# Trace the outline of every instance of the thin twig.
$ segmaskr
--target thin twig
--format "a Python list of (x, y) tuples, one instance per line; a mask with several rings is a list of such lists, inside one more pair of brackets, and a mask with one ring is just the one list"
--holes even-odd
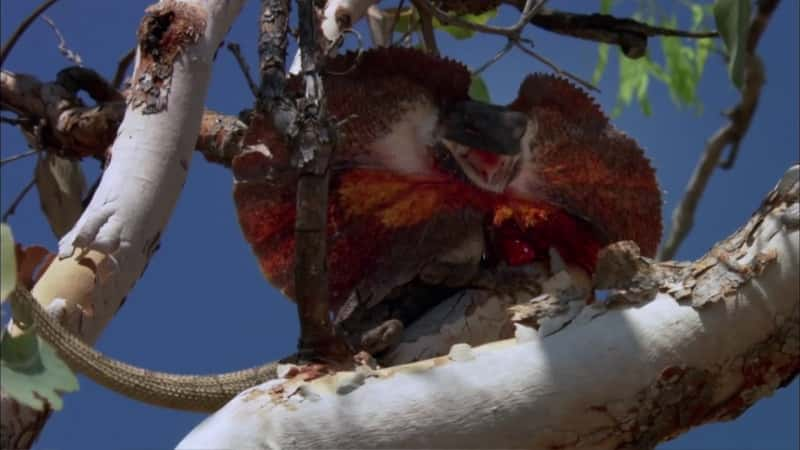
[(32, 188), (35, 184), (35, 178), (32, 178), (31, 180), (16, 197), (8, 209), (4, 212), (0, 221), (7, 222), (9, 217), (13, 214), (18, 206), (27, 194)]
[(672, 259), (693, 225), (696, 209), (715, 169), (718, 165), (725, 148), (731, 145), (735, 150), (747, 132), (758, 103), (765, 76), (762, 62), (755, 52), (756, 45), (780, 0), (761, 0), (752, 18), (747, 45), (747, 56), (745, 64), (745, 77), (741, 92), (741, 100), (729, 115), (730, 121), (716, 132), (708, 142), (692, 174), (683, 197), (673, 212), (670, 233), (656, 257), (660, 260)]
[(349, 74), (357, 67), (361, 60), (364, 51), (363, 38), (360, 32), (359, 33), (356, 29), (348, 28), (341, 30), (341, 31), (336, 41), (331, 43), (325, 51), (326, 54), (330, 54), (331, 48), (338, 48), (341, 43), (337, 41), (343, 40), (346, 34), (352, 34), (356, 37), (357, 41), (356, 55), (349, 67), (343, 71), (338, 71), (324, 70), (327, 75), (342, 76)]
[(226, 47), (233, 55), (237, 62), (254, 97), (258, 98), (258, 89), (254, 81), (251, 76), (250, 68), (248, 64), (241, 53), (241, 49), (238, 43), (229, 42)]
[(472, 75), (475, 76), (479, 75), (490, 67), (498, 61), (508, 53), (513, 47), (513, 41), (509, 39), (503, 48), (490, 59), (476, 69), (472, 71)]
[(58, 0), (46, 0), (41, 4), (24, 20), (20, 24), (5, 44), (0, 49), (0, 65), (1, 67), (8, 55), (18, 40), (36, 18), (43, 13)]
[(8, 163), (30, 156), (34, 155), (39, 152), (39, 150), (33, 149), (13, 155), (1, 160), (0, 161), (0, 167)]
[(456, 15), (445, 12), (428, 0), (413, 0), (413, 2), (420, 12), (424, 12), (431, 15), (445, 25), (453, 25), (477, 32), (487, 34), (499, 35), (514, 39), (519, 39), (521, 30), (539, 10), (546, 2), (546, 0), (527, 0), (520, 16), (514, 25), (505, 27), (499, 27), (469, 22)]
[(9, 124), (13, 126), (21, 126), (30, 124), (30, 119), (26, 117), (13, 118), (11, 117), (0, 116), (0, 123), (5, 123)]
[(544, 64), (559, 75), (572, 79), (591, 91), (599, 92), (598, 88), (591, 83), (568, 71), (560, 68), (557, 64), (535, 51), (525, 46), (525, 43), (531, 44), (530, 40), (521, 37), (521, 32), (524, 26), (532, 20), (545, 4), (547, 0), (526, 0), (520, 16), (514, 25), (506, 27), (498, 27), (468, 22), (455, 15), (444, 12), (428, 0), (412, 0), (422, 14), (428, 13), (437, 18), (441, 23), (454, 25), (480, 33), (491, 34), (505, 36), (510, 43)]
[(521, 42), (510, 40), (515, 46), (530, 56), (538, 60), (547, 66), (559, 75), (566, 77), (573, 80), (589, 90), (597, 92), (601, 91), (590, 82), (566, 70), (562, 69), (550, 60), (537, 52), (525, 46)]
[[(531, 24), (547, 31), (586, 40), (618, 45), (625, 55), (631, 58), (639, 58), (646, 54), (648, 37), (661, 36), (671, 36), (691, 38), (696, 39), (717, 37), (718, 33), (714, 31), (690, 31), (667, 28), (649, 25), (629, 18), (619, 18), (606, 14), (580, 14), (546, 8), (542, 8), (537, 15), (531, 17)], [(509, 4), (520, 10), (523, 10), (523, 0), (505, 0), (504, 3)]]
[(118, 62), (117, 68), (114, 75), (113, 79), (112, 84), (115, 89), (120, 89), (123, 83), (125, 75), (129, 66), (130, 66), (134, 59), (136, 52), (136, 47), (132, 47), (127, 53), (122, 56)]
[(405, 33), (403, 33), (398, 41), (394, 42), (390, 45), (391, 47), (403, 45), (413, 32), (415, 32), (420, 25), (421, 27), (421, 18), (414, 22), (409, 22), (409, 26)]
[[(394, 44), (394, 30), (399, 18), (402, 8), (404, 5), (405, 0), (399, 0), (398, 4), (396, 8), (389, 27), (390, 33), (390, 37), (388, 46), (393, 48)], [(410, 22), (409, 27), (410, 29)]]
[(432, 16), (426, 12), (420, 11), (421, 30), (422, 32), (424, 46), (426, 51), (434, 55), (439, 55), (439, 51), (433, 27)]
[(78, 53), (73, 51), (66, 46), (66, 42), (64, 37), (52, 19), (44, 15), (43, 14), (42, 18), (51, 28), (54, 32), (59, 40), (58, 47), (60, 53), (67, 59), (74, 64), (82, 67), (82, 59)]

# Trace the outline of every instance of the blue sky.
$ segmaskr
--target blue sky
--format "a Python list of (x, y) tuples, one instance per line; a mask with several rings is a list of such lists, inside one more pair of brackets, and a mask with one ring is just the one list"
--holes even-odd
[[(286, 355), (293, 350), (298, 336), (294, 305), (280, 298), (263, 278), (240, 233), (233, 207), (230, 173), (195, 156), (186, 187), (157, 253), (122, 309), (99, 341), (99, 349), (117, 358), (155, 370), (190, 373), (218, 372), (251, 366)], [(766, 65), (767, 79), (760, 106), (733, 170), (716, 172), (700, 205), (695, 227), (677, 257), (694, 259), (745, 221), (788, 166), (798, 160), (798, 2), (790, 0), (781, 3), (759, 47)], [(665, 221), (676, 204), (707, 138), (725, 122), (720, 112), (735, 104), (739, 95), (730, 85), (719, 57), (712, 55), (699, 88), (704, 113), (675, 109), (664, 86), (653, 82), (650, 95), (654, 114), (645, 118), (635, 106), (615, 118), (616, 125), (639, 141), (653, 161), (666, 194)], [(81, 391), (66, 397), (64, 410), (53, 415), (36, 447), (42, 449), (169, 449), (204, 416), (167, 410), (132, 402), (81, 377)], [(84, 64), (111, 78), (118, 58), (134, 45), (136, 28), (148, 1), (80, 0), (59, 2), (47, 13), (59, 26), (70, 48), (83, 56)], [(798, 381), (764, 400), (733, 422), (704, 426), (658, 448), (666, 450), (723, 449), (789, 450), (798, 448)], [(37, 21), (20, 41), (3, 68), (48, 80), (69, 63), (58, 53), (56, 38), (43, 21)], [(231, 55), (220, 51), (206, 105), (212, 109), (233, 114), (251, 105), (253, 100)], [(596, 45), (530, 29), (525, 35), (535, 40), (537, 50), (571, 71), (590, 78), (596, 62)], [(511, 100), (525, 74), (547, 69), (519, 52), (513, 52), (484, 74), (494, 101), (502, 104)], [(10, 220), (16, 239), (26, 244), (41, 244), (55, 250), (56, 242), (40, 212), (36, 192), (32, 192)], [(441, 37), (441, 51), (475, 68), (501, 48), (504, 42), (491, 38), (461, 42)], [(255, 55), (258, 2), (250, 1), (228, 38), (240, 43), (253, 68), (257, 67)], [(30, 158), (2, 167), (0, 186), (3, 210), (31, 177), (34, 160)], [(36, 3), (17, 0), (0, 2), (2, 42)], [(608, 112), (614, 104), (618, 79), (616, 61), (613, 57), (600, 86), (599, 102)], [(4, 157), (27, 150), (19, 133), (4, 124), (0, 130), (0, 154)], [(563, 9), (588, 8), (595, 3), (552, 0), (549, 5)], [(663, 2), (662, 7), (686, 17), (683, 2)], [(97, 162), (84, 164), (91, 183), (97, 172)], [(616, 12), (625, 13), (638, 3), (627, 0)], [(508, 23), (512, 16), (506, 11), (496, 20)]]

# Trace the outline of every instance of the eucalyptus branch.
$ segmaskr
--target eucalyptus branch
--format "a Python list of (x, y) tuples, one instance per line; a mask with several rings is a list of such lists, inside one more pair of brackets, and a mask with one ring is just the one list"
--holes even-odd
[[(33, 138), (43, 151), (55, 153), (68, 158), (92, 157), (104, 159), (106, 151), (113, 143), (125, 112), (122, 94), (112, 88), (110, 84), (94, 71), (84, 68), (71, 67), (60, 71), (55, 82), (43, 83), (33, 76), (4, 70), (0, 72), (0, 110), (11, 110), (20, 117), (14, 119), (2, 118), (2, 122), (8, 122), (19, 127), (24, 134)], [(228, 165), (236, 154), (241, 151), (241, 143), (246, 126), (234, 116), (227, 116), (205, 109), (196, 148), (208, 161)], [(73, 94), (82, 88), (98, 103), (93, 107), (83, 106)], [(44, 127), (48, 133), (37, 131)]]
[[(755, 50), (762, 34), (780, 0), (761, 0), (750, 22), (747, 46), (747, 57), (745, 61), (745, 74), (740, 101), (728, 114), (729, 122), (718, 130), (708, 142), (692, 174), (683, 197), (673, 212), (670, 232), (657, 257), (660, 261), (673, 258), (681, 244), (692, 228), (697, 207), (715, 169), (719, 165), (725, 148), (731, 145), (734, 159), (740, 143), (747, 132), (758, 104), (765, 77), (763, 65)], [(722, 163), (732, 165), (732, 160)]]

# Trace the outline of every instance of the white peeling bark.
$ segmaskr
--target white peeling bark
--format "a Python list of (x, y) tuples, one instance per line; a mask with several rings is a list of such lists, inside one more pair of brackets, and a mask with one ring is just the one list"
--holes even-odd
[[(65, 298), (67, 303), (66, 325), (89, 342), (94, 342), (143, 272), (150, 257), (155, 250), (184, 184), (192, 153), (197, 139), (215, 53), (226, 33), (243, 6), (244, 0), (162, 1), (156, 8), (185, 8), (193, 14), (183, 25), (194, 28), (196, 42), (179, 48), (166, 89), (159, 92), (164, 108), (155, 112), (133, 102), (129, 104), (111, 151), (111, 161), (91, 202), (74, 227), (59, 242), (59, 254), (65, 258), (52, 264), (32, 291), (40, 302), (47, 304), (57, 298)], [(30, 446), (46, 420), (47, 413), (27, 409), (3, 395), (2, 404), (3, 448), (26, 448)], [(83, 314), (75, 305), (79, 306), (93, 314)]]
[(298, 379), (276, 380), (246, 391), (199, 425), (178, 445), (178, 449), (225, 448), (631, 448), (648, 448), (702, 423), (734, 418), (758, 399), (770, 394), (800, 371), (800, 238), (800, 166), (793, 166), (747, 224), (697, 262), (652, 264), (650, 280), (638, 282), (644, 291), (656, 285), (660, 292), (651, 300), (634, 305), (636, 285), (610, 304), (587, 307), (563, 329), (544, 337), (520, 325), (516, 339), (505, 340), (442, 357), (387, 369), (344, 372), (307, 382)]

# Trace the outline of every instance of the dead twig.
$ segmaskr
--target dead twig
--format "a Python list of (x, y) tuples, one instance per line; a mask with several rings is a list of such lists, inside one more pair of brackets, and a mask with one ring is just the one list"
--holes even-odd
[(405, 0), (399, 0), (398, 4), (393, 15), (392, 20), (389, 27), (390, 32), (389, 37), (390, 35), (388, 47), (394, 47), (394, 38), (393, 40), (394, 33), (394, 29), (399, 19), (400, 14), (402, 9), (404, 5)]
[(318, 17), (313, 0), (298, 0), (299, 44), (302, 57), (301, 62), (305, 86), (305, 96), (298, 101), (299, 120), (298, 127), (299, 131), (293, 151), (295, 164), (299, 167), (296, 202), (295, 236), (295, 289), (300, 325), (299, 354), (335, 359), (347, 355), (347, 349), (342, 342), (337, 340), (330, 318), (328, 273), (327, 266), (327, 225), (328, 193), (330, 173), (328, 167), (335, 145), (335, 131), (328, 118), (325, 93), (321, 75), (324, 69), (325, 49), (320, 48)]
[(67, 59), (75, 65), (82, 66), (82, 59), (78, 53), (73, 51), (66, 46), (66, 42), (64, 37), (52, 19), (44, 15), (43, 14), (42, 18), (51, 28), (54, 32), (59, 40), (58, 47), (60, 53)]
[(252, 94), (257, 98), (258, 96), (258, 88), (251, 76), (250, 68), (248, 64), (241, 53), (241, 49), (238, 43), (229, 42), (226, 47), (235, 58)]
[(408, 28), (395, 43), (393, 40), (390, 44), (390, 47), (399, 46), (404, 44), (408, 40), (412, 33), (416, 32), (418, 27), (421, 27), (421, 18), (417, 18), (419, 19), (414, 22), (409, 22)]
[(46, 0), (38, 6), (27, 18), (23, 20), (5, 44), (0, 49), (0, 65), (1, 67), (10, 52), (18, 40), (27, 29), (33, 22), (37, 18), (58, 0)]
[(0, 167), (8, 163), (21, 159), (37, 154), (39, 150), (33, 149), (13, 155), (1, 160), (0, 161)]
[(136, 52), (136, 47), (133, 47), (126, 53), (122, 56), (118, 62), (117, 67), (113, 79), (112, 84), (114, 88), (119, 90), (123, 83), (125, 75), (129, 66), (130, 66), (134, 59)]
[(728, 115), (731, 120), (716, 132), (708, 142), (691, 176), (683, 197), (673, 212), (670, 233), (656, 257), (660, 260), (672, 259), (693, 225), (696, 209), (715, 169), (719, 164), (724, 150), (730, 145), (733, 149), (728, 161), (722, 163), (732, 165), (740, 142), (747, 132), (758, 103), (765, 76), (762, 62), (755, 52), (757, 44), (779, 0), (761, 0), (750, 23), (747, 46), (748, 56), (745, 63), (745, 77), (741, 93), (741, 100)]
[(360, 32), (359, 33), (356, 29), (348, 28), (341, 30), (341, 32), (336, 41), (330, 43), (330, 44), (326, 50), (326, 54), (330, 54), (329, 52), (334, 48), (338, 48), (343, 40), (345, 35), (352, 34), (356, 37), (357, 41), (356, 56), (350, 66), (346, 69), (342, 71), (337, 71), (325, 70), (325, 73), (329, 75), (339, 76), (343, 76), (348, 74), (356, 68), (360, 62), (364, 51), (363, 38)]
[(562, 69), (552, 61), (532, 49), (527, 47), (518, 41), (510, 40), (514, 45), (525, 53), (549, 67), (552, 70), (559, 75), (571, 79), (591, 91), (600, 92), (600, 90), (590, 82), (566, 70)]
[(4, 212), (0, 221), (7, 222), (9, 217), (15, 212), (18, 206), (30, 190), (31, 190), (35, 183), (35, 178), (32, 178), (30, 182), (25, 186), (15, 198), (5, 212)]
[(5, 123), (9, 124), (13, 126), (20, 126), (29, 125), (31, 121), (26, 117), (14, 118), (10, 117), (0, 116), (0, 123)]
[(432, 17), (431, 15), (425, 12), (420, 12), (421, 28), (424, 46), (427, 52), (435, 55), (439, 55), (439, 51), (434, 31)]
[(507, 42), (503, 48), (490, 59), (479, 67), (472, 71), (472, 75), (475, 76), (479, 75), (486, 70), (503, 57), (513, 48), (513, 41), (507, 39)]
[(428, 0), (413, 0), (414, 4), (420, 12), (431, 15), (444, 25), (453, 25), (477, 32), (487, 34), (500, 35), (514, 40), (518, 40), (522, 29), (539, 10), (547, 0), (526, 0), (522, 11), (517, 21), (514, 25), (505, 27), (499, 27), (469, 22), (456, 15), (445, 12)]
[[(412, 0), (423, 18), (427, 15), (431, 15), (444, 24), (455, 25), (479, 33), (498, 35), (506, 37), (511, 45), (515, 46), (530, 56), (544, 64), (559, 75), (572, 79), (586, 88), (593, 91), (600, 91), (593, 84), (570, 72), (561, 68), (554, 62), (528, 47), (524, 43), (532, 44), (531, 40), (520, 37), (522, 30), (539, 12), (547, 0), (526, 0), (516, 24), (505, 27), (499, 27), (467, 22), (458, 16), (444, 12), (428, 0)], [(507, 51), (501, 51), (498, 56), (489, 61), (488, 66), (500, 59)], [(483, 66), (481, 70), (486, 70)]]

